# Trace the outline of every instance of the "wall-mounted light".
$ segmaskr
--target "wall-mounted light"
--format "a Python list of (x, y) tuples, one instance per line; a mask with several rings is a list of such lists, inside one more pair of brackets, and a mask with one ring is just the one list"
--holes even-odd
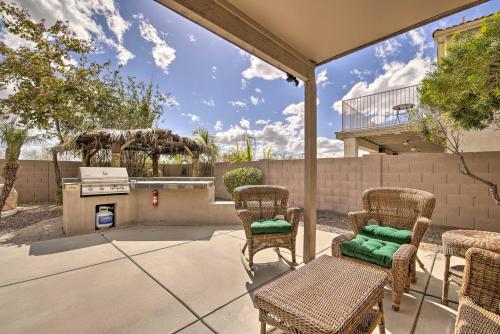
[(299, 84), (299, 82), (297, 78), (289, 73), (287, 73), (287, 76), (286, 81), (292, 83), (296, 88)]

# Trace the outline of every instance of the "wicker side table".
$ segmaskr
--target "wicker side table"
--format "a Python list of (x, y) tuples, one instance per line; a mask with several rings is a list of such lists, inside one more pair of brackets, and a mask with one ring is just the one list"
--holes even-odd
[(288, 333), (300, 333), (307, 334), (318, 333), (323, 334), (372, 333), (378, 324), (380, 333), (385, 333), (385, 328), (383, 310), (384, 286), (387, 280), (387, 275), (381, 271), (360, 265), (346, 260), (333, 258), (323, 255), (305, 266), (278, 279), (259, 289), (255, 294), (254, 299), (259, 309), (259, 319), (261, 323), (261, 334), (266, 333), (266, 324), (272, 325)]
[(445, 266), (442, 291), (442, 303), (446, 305), (448, 304), (448, 297), (449, 283), (451, 282), (460, 286), (462, 285), (462, 278), (463, 270), (462, 266), (450, 268), (450, 260), (451, 256), (455, 256), (465, 258), (465, 254), (470, 247), (480, 248), (496, 252), (500, 252), (500, 233), (486, 231), (470, 230), (450, 230), (442, 234), (443, 252), (445, 259)]

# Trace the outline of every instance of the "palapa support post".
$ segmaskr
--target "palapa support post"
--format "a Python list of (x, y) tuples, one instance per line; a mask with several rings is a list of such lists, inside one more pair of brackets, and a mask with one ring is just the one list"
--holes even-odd
[(87, 149), (83, 149), (81, 153), (81, 161), (83, 166), (85, 167), (89, 167), (89, 159), (87, 159), (88, 155), (88, 151)]
[(153, 153), (152, 155), (151, 153), (152, 165), (153, 177), (158, 177), (159, 175), (159, 154)]
[(195, 177), (199, 177), (200, 175), (200, 170), (199, 157), (199, 153), (197, 152), (193, 152), (192, 159), (192, 176)]
[(111, 161), (111, 166), (114, 167), (120, 167), (121, 165), (121, 147), (120, 143), (112, 143), (111, 146), (111, 152), (112, 156)]

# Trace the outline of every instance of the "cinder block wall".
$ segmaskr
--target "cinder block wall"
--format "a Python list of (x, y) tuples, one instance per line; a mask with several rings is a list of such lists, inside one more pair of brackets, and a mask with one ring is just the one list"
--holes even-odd
[[(22, 160), (20, 163), (20, 167), (14, 188), (18, 191), (20, 203), (31, 202), (42, 202), (55, 201), (56, 183), (54, 170), (52, 161)], [(59, 166), (62, 177), (78, 177), (78, 167), (82, 165), (80, 162), (64, 161), (60, 161)], [(2, 169), (4, 164), (4, 160), (0, 160), (0, 169)], [(3, 182), (3, 177), (0, 177), (0, 182)]]
[[(491, 199), (486, 186), (460, 173), (460, 165), (457, 157), (444, 153), (431, 153), (427, 154), (413, 154), (392, 156), (382, 155), (369, 155), (357, 158), (318, 159), (317, 205), (320, 210), (332, 210), (343, 213), (361, 209), (361, 195), (364, 189), (381, 186), (408, 187), (429, 191), (436, 195), (437, 203), (433, 218), (433, 224), (455, 227), (500, 231), (500, 209)], [(216, 187), (216, 197), (230, 199), (231, 195), (225, 191), (222, 178), (225, 172), (238, 167), (253, 166), (260, 168), (264, 173), (264, 183), (286, 186), (290, 191), (290, 205), (303, 207), (304, 197), (304, 160), (270, 160), (236, 164), (219, 163), (215, 167)], [(479, 153), (466, 153), (465, 157), (471, 170), (479, 176), (500, 184), (500, 152), (481, 152)]]
[[(409, 187), (430, 191), (436, 195), (437, 204), (433, 217), (433, 224), (457, 227), (500, 231), (500, 208), (496, 206), (490, 197), (486, 186), (460, 173), (460, 165), (457, 157), (444, 153), (429, 153), (392, 156), (380, 155), (369, 155), (357, 158), (318, 159), (318, 172), (317, 197), (318, 209), (335, 211), (344, 213), (361, 209), (361, 193), (367, 188), (382, 186)], [(233, 164), (225, 163), (216, 164), (214, 170), (216, 194), (217, 198), (231, 199), (231, 194), (227, 193), (223, 184), (223, 176), (225, 172), (238, 167), (253, 166), (262, 170), (264, 174), (264, 183), (282, 185), (290, 189), (290, 205), (303, 207), (304, 199), (304, 160), (262, 160), (253, 162)], [(21, 166), (15, 186), (19, 193), (20, 202), (41, 202), (54, 200), (56, 185), (52, 163), (48, 161), (21, 161)], [(500, 152), (481, 152), (479, 153), (466, 153), (465, 157), (471, 170), (479, 176), (500, 184)], [(60, 161), (60, 169), (63, 177), (77, 177), (80, 162), (70, 162)], [(181, 176), (183, 165), (162, 165), (163, 175), (170, 176)], [(0, 169), (4, 161), (0, 160)]]

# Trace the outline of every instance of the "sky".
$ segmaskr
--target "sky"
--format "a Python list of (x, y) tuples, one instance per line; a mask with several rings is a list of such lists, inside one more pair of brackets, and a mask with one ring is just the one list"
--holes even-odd
[[(266, 148), (290, 157), (301, 157), (303, 153), (303, 129), (304, 117), (303, 88), (293, 86), (284, 80), (284, 73), (152, 0), (15, 0), (29, 10), (35, 20), (46, 19), (49, 25), (58, 19), (69, 21), (70, 27), (79, 37), (93, 39), (98, 51), (89, 58), (99, 62), (111, 61), (113, 66), (122, 65), (122, 73), (159, 86), (161, 91), (170, 93), (175, 105), (166, 109), (156, 126), (168, 128), (181, 135), (187, 136), (200, 127), (208, 129), (215, 137), (223, 151), (230, 150), (247, 132), (256, 138), (258, 158)], [(317, 68), (318, 100), (318, 157), (338, 157), (343, 155), (343, 142), (335, 139), (335, 132), (341, 130), (340, 104), (342, 99), (418, 84), (437, 56), (432, 36), (434, 30), (500, 11), (500, 0), (494, 0), (453, 15), (356, 52)], [(20, 41), (1, 31), (0, 40), (11, 46)]]

